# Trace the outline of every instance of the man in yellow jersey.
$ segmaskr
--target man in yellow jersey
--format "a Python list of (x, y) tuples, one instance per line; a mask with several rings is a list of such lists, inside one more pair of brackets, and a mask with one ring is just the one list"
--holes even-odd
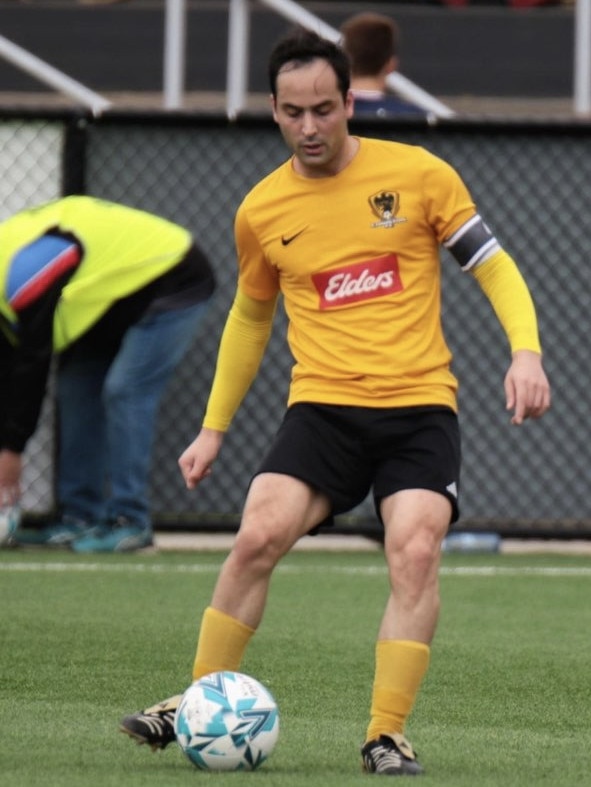
[(187, 229), (157, 216), (125, 206), (83, 196), (72, 196), (17, 213), (0, 224), (0, 422), (0, 496), (4, 504), (17, 505), (21, 494), (22, 453), (36, 428), (53, 356), (58, 355), (56, 387), (58, 424), (57, 520), (42, 529), (17, 528), (14, 541), (24, 545), (69, 546), (77, 552), (130, 551), (149, 546), (153, 540), (148, 498), (151, 455), (158, 408), (165, 386), (193, 339), (215, 285), (209, 262)]
[[(384, 530), (391, 588), (378, 634), (370, 718), (362, 750), (363, 767), (371, 774), (414, 775), (423, 771), (403, 730), (427, 667), (439, 609), (438, 570), (442, 540), (458, 514), (460, 442), (456, 412), (456, 384), (440, 323), (440, 245), (447, 247), (464, 271), (473, 275), (491, 301), (509, 340), (512, 356), (505, 380), (506, 403), (513, 424), (540, 417), (550, 405), (550, 388), (542, 366), (534, 305), (517, 267), (482, 220), (462, 180), (449, 165), (420, 147), (350, 136), (347, 123), (353, 112), (347, 57), (339, 47), (309, 32), (297, 31), (275, 47), (269, 65), (274, 117), (293, 156), (254, 187), (239, 207), (235, 227), (239, 266), (237, 292), (223, 333), (212, 390), (201, 432), (178, 460), (188, 488), (193, 488), (212, 472), (226, 431), (258, 368), (268, 339), (277, 298), (281, 292), (289, 320), (288, 341), (295, 360), (286, 415), (270, 450), (252, 479), (236, 540), (220, 572), (211, 602), (203, 614), (193, 671), (194, 680), (215, 670), (238, 670), (247, 644), (261, 622), (273, 569), (302, 535), (362, 502), (371, 489)], [(123, 732), (159, 748), (174, 740), (172, 721), (177, 696), (122, 720)]]

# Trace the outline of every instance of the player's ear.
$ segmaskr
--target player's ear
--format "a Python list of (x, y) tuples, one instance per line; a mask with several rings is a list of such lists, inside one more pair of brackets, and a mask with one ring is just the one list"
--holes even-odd
[(346, 96), (345, 101), (346, 116), (349, 118), (353, 117), (354, 111), (354, 97), (353, 90), (349, 89)]
[(272, 111), (272, 115), (275, 122), (278, 122), (276, 110), (276, 97), (272, 94), (269, 95)]

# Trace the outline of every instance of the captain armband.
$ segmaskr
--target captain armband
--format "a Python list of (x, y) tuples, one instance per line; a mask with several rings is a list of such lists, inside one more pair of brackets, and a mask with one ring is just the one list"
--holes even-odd
[(451, 236), (443, 242), (443, 246), (451, 252), (463, 271), (467, 271), (486, 260), (501, 249), (497, 240), (479, 214), (475, 214), (467, 221)]

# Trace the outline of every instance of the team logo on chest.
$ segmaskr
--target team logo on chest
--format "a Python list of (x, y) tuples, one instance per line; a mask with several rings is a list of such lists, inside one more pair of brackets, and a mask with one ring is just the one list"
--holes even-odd
[(396, 215), (399, 209), (399, 196), (397, 192), (381, 191), (372, 195), (368, 199), (373, 212), (380, 220), (371, 224), (372, 228), (392, 228), (397, 224), (406, 222), (406, 218), (398, 218)]
[(399, 272), (398, 259), (393, 253), (382, 257), (316, 274), (312, 276), (313, 283), (319, 295), (319, 308), (322, 310), (339, 307), (362, 301), (374, 299), (400, 291), (403, 287)]

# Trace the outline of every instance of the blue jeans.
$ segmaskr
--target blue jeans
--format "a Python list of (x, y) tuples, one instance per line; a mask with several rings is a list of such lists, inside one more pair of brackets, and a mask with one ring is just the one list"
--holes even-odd
[(159, 406), (170, 378), (194, 339), (208, 304), (204, 302), (186, 308), (147, 315), (127, 330), (116, 354), (91, 351), (66, 354), (57, 376), (59, 446), (57, 490), (60, 513), (94, 523), (125, 516), (132, 524), (150, 528), (149, 491), (152, 450)]

